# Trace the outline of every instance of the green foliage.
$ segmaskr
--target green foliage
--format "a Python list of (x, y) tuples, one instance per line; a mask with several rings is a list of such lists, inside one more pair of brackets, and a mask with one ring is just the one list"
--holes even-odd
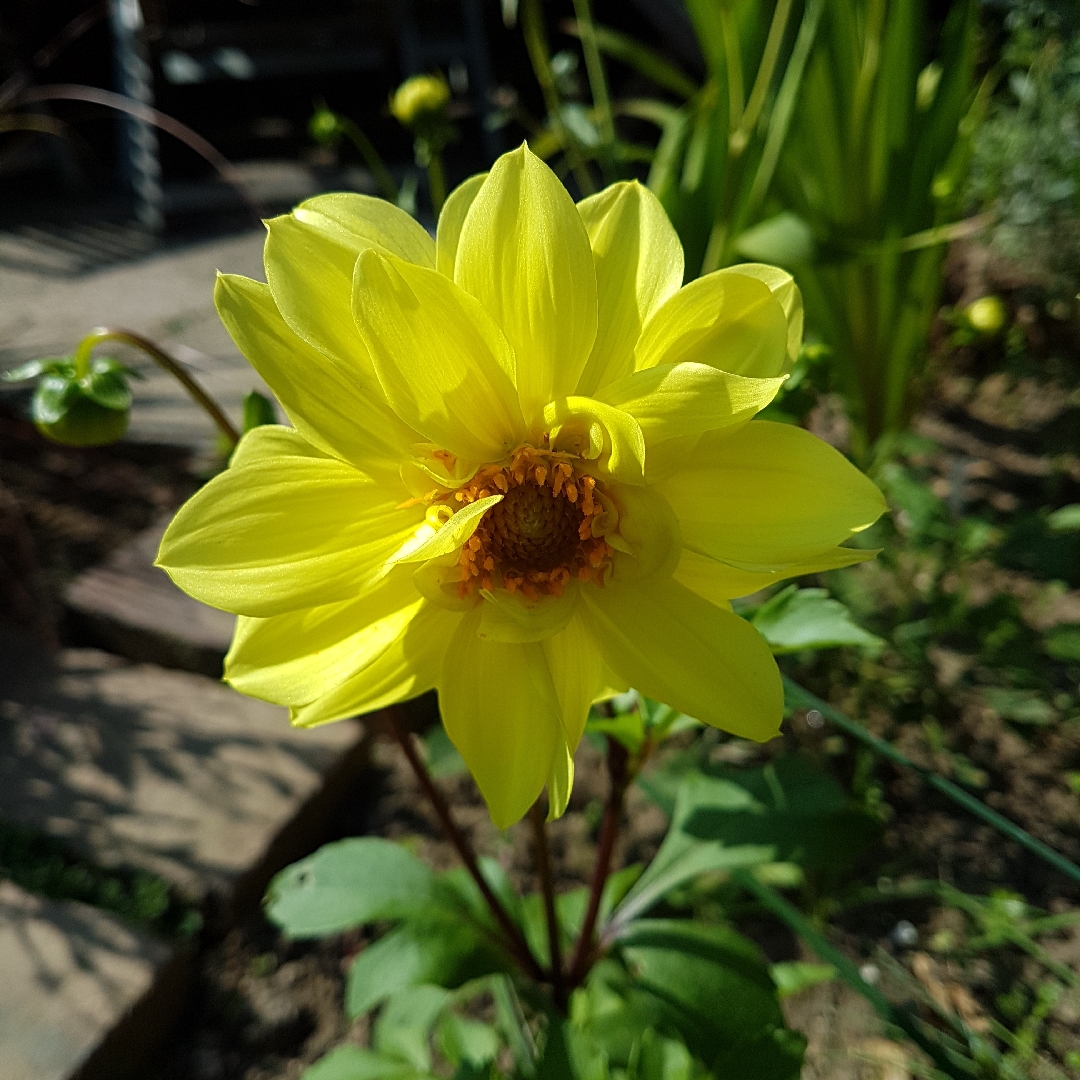
[(202, 924), (202, 917), (196, 908), (176, 897), (166, 881), (146, 871), (100, 867), (73, 852), (54, 838), (24, 826), (0, 822), (0, 878), (8, 879), (27, 891), (57, 900), (82, 902), (111, 912), (132, 923), (152, 929), (169, 937), (188, 938), (196, 935)]
[(755, 611), (750, 621), (766, 640), (775, 654), (842, 646), (856, 646), (879, 652), (884, 641), (854, 623), (846, 607), (838, 601), (830, 598), (826, 589), (808, 588), (804, 589), (791, 585), (777, 593)]
[(278, 421), (274, 404), (272, 400), (258, 391), (252, 390), (245, 396), (243, 404), (243, 432), (245, 433), (259, 426), (276, 424)]
[(98, 356), (81, 365), (72, 357), (49, 358), (31, 361), (3, 374), (6, 381), (38, 379), (31, 402), (31, 418), (40, 432), (53, 441), (72, 446), (95, 446), (115, 442), (126, 432), (129, 422), (132, 397), (127, 381), (135, 372), (114, 360)]
[[(941, 263), (949, 233), (942, 229), (957, 214), (978, 104), (973, 85), (976, 3), (968, 0), (953, 6), (937, 39), (930, 32), (927, 0), (830, 0), (826, 8), (797, 102), (778, 176), (780, 204), (786, 217), (773, 245), (755, 244), (754, 257), (779, 262), (795, 272), (807, 305), (808, 323), (831, 349), (835, 382), (847, 400), (857, 451), (864, 452), (884, 433), (901, 431), (917, 402), (927, 334), (939, 300)], [(795, 219), (814, 239), (810, 258), (790, 258)]]
[(1080, 282), (1080, 38), (1075, 7), (1062, 6), (1059, 10), (1045, 4), (1026, 2), (1013, 4), (1005, 20), (1009, 36), (1002, 51), (1000, 89), (975, 140), (969, 196), (983, 209), (993, 213), (995, 220), (990, 232), (992, 244), (1018, 262), (1026, 273), (1063, 295), (1075, 290)]

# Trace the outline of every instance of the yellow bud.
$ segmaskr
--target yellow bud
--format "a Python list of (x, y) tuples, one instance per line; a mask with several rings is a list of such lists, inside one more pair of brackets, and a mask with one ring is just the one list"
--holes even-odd
[(399, 86), (390, 98), (390, 111), (403, 125), (411, 127), (423, 116), (441, 111), (449, 101), (450, 90), (445, 78), (439, 73), (428, 75), (419, 75), (411, 77)]
[(1006, 311), (1003, 303), (997, 296), (991, 295), (980, 298), (969, 305), (965, 311), (966, 318), (971, 328), (983, 335), (990, 336), (997, 334), (1004, 326), (1006, 319)]

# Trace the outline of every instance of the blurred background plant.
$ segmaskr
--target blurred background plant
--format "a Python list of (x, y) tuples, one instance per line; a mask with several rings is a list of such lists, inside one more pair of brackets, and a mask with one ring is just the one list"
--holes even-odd
[(1071, 296), (1080, 284), (1080, 35), (1080, 10), (1072, 3), (1051, 4), (1040, 0), (1018, 0), (1005, 6), (1001, 29), (1004, 36), (999, 63), (1001, 82), (986, 119), (976, 135), (968, 196), (973, 206), (992, 211), (991, 244), (1060, 298)]

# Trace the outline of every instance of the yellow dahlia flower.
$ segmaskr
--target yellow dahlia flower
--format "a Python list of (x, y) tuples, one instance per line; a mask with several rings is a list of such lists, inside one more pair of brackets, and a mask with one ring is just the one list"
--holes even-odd
[(775, 394), (800, 347), (802, 306), (790, 276), (772, 267), (745, 264), (682, 285), (684, 255), (656, 197), (637, 183), (618, 183), (576, 205), (548, 167), (523, 146), (450, 194), (435, 238), (388, 202), (353, 194), (320, 195), (268, 224), (266, 284), (227, 274), (217, 279), (216, 306), (238, 346), (274, 391), (295, 427), (261, 426), (244, 436), (229, 466), (182, 507), (163, 539), (158, 563), (189, 594), (240, 616), (225, 675), (238, 691), (288, 706), (295, 725), (313, 725), (371, 711), (437, 687), (444, 723), (502, 828), (519, 819), (547, 784), (553, 812), (562, 813), (572, 785), (572, 758), (593, 700), (629, 686), (739, 736), (765, 741), (777, 733), (782, 714), (781, 679), (765, 641), (727, 602), (789, 576), (856, 563), (871, 553), (838, 546), (877, 518), (885, 507), (880, 492), (836, 451), (801, 428), (751, 419)]

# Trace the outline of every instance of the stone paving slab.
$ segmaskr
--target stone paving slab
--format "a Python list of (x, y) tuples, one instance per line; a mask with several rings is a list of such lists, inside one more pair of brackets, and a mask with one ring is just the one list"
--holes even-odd
[(194, 600), (176, 587), (164, 571), (152, 565), (168, 521), (162, 521), (111, 554), (105, 562), (80, 574), (65, 592), (65, 603), (73, 620), (76, 639), (137, 661), (154, 663), (218, 677), (234, 631), (235, 617)]
[(291, 728), (284, 710), (237, 694), (226, 686), (202, 676), (131, 663), (93, 649), (65, 649), (48, 661), (28, 642), (10, 634), (0, 641), (0, 817), (39, 828), (66, 840), (102, 864), (140, 867), (161, 875), (194, 899), (214, 898), (228, 909), (256, 904), (269, 875), (316, 844), (324, 821), (367, 757), (362, 725), (349, 721), (305, 731)]
[(52, 901), (27, 894), (10, 883), (0, 882), (0, 1075), (5, 1080), (112, 1080), (131, 1075), (148, 1046), (172, 1024), (182, 1006), (187, 976), (187, 958), (151, 936), (132, 929), (113, 916), (82, 904)]
[[(254, 229), (240, 234), (161, 251), (137, 261), (73, 277), (54, 276), (39, 270), (0, 264), (0, 370), (34, 357), (69, 353), (90, 329), (101, 324), (125, 327), (150, 337), (190, 368), (193, 374), (238, 423), (243, 397), (252, 389), (267, 389), (234, 346), (212, 306), (215, 271), (239, 273), (264, 281), (262, 265), (263, 229)], [(134, 384), (135, 400), (129, 438), (144, 442), (169, 442), (205, 452), (215, 439), (217, 429), (173, 378), (133, 352), (123, 356), (147, 378)]]

